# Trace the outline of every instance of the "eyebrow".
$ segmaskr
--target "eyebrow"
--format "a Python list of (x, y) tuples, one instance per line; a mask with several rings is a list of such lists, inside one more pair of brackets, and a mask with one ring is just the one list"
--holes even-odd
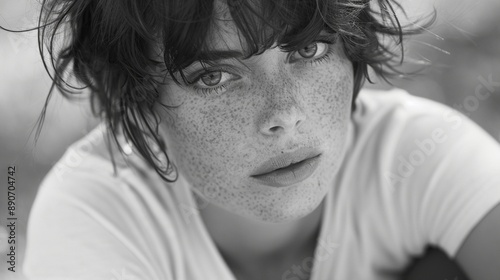
[(227, 59), (241, 59), (245, 57), (245, 56), (241, 51), (235, 50), (210, 50), (212, 51), (201, 52), (198, 56), (197, 58), (202, 61), (217, 61)]
[[(197, 58), (198, 59), (196, 60), (209, 62), (210, 61), (218, 61), (226, 59), (244, 59), (248, 57), (242, 52), (238, 50), (210, 50), (208, 51), (203, 51), (198, 54)], [(336, 37), (339, 35), (335, 32), (333, 33), (327, 32), (329, 31), (325, 29), (320, 32), (319, 37), (327, 38), (330, 37)]]

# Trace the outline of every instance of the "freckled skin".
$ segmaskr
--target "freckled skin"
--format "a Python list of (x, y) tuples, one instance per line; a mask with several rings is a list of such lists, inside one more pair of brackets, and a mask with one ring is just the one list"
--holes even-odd
[[(211, 202), (229, 211), (257, 220), (276, 223), (301, 218), (312, 212), (321, 202), (328, 191), (333, 188), (334, 177), (343, 159), (350, 116), (353, 84), (352, 65), (345, 55), (340, 42), (332, 46), (335, 50), (326, 61), (315, 63), (304, 61), (293, 63), (287, 61), (287, 54), (276, 48), (267, 50), (261, 55), (242, 61), (245, 66), (235, 61), (221, 62), (238, 70), (239, 80), (228, 83), (227, 90), (222, 93), (203, 94), (192, 88), (171, 83), (165, 87), (162, 102), (169, 105), (181, 105), (174, 109), (158, 110), (163, 120), (161, 130), (167, 144), (167, 152), (179, 171), (199, 194)], [(317, 148), (322, 154), (319, 166), (312, 176), (295, 185), (279, 188), (263, 185), (251, 178), (252, 172), (267, 160), (284, 152), (294, 151), (302, 147)], [(224, 48), (242, 49), (233, 26), (228, 28), (226, 23), (222, 35)], [(166, 121), (171, 116), (172, 122)]]

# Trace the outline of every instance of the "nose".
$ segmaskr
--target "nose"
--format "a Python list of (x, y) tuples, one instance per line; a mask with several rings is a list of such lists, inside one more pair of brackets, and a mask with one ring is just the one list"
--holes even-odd
[(278, 94), (272, 94), (268, 100), (268, 104), (266, 104), (266, 109), (262, 115), (262, 118), (260, 122), (260, 131), (263, 135), (272, 136), (291, 134), (295, 133), (306, 120), (306, 115), (303, 109), (299, 104), (291, 92), (282, 92)]

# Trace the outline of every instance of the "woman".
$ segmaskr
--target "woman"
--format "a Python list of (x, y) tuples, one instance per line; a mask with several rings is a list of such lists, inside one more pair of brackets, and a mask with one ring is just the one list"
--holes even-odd
[[(493, 139), (459, 113), (444, 106), (395, 90), (388, 92), (360, 90), (370, 66), (385, 78), (391, 74), (396, 56), (379, 36), (402, 36), (419, 30), (402, 30), (390, 1), (267, 1), (200, 1), (129, 0), (111, 1), (52, 0), (43, 2), (41, 38), (50, 42), (66, 24), (71, 27), (59, 54), (49, 45), (55, 68), (54, 84), (70, 95), (65, 74), (69, 69), (84, 86), (91, 88), (94, 110), (101, 115), (104, 123), (82, 140), (74, 144), (46, 178), (37, 197), (30, 219), (25, 274), (35, 279), (393, 279), (430, 244), (439, 247), (456, 260), (472, 279), (496, 279), (500, 273), (500, 147)], [(486, 99), (486, 86), (477, 92)]]

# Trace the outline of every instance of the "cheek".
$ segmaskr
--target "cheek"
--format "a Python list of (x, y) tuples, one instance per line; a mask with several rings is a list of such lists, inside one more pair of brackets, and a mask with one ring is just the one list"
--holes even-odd
[(173, 121), (166, 123), (162, 128), (168, 151), (179, 170), (187, 177), (192, 184), (198, 187), (206, 186), (208, 182), (214, 185), (222, 185), (234, 184), (236, 176), (235, 167), (240, 165), (234, 164), (237, 159), (240, 164), (243, 158), (234, 157), (242, 147), (246, 133), (242, 129), (249, 126), (249, 119), (248, 114), (242, 114), (242, 105), (236, 107), (229, 102), (210, 100), (191, 93), (184, 93), (182, 98), (176, 98), (176, 104), (184, 104), (175, 109), (168, 109)]
[(334, 59), (332, 63), (324, 64), (316, 75), (309, 74), (303, 80), (305, 84), (305, 88), (309, 88), (310, 95), (307, 99), (307, 106), (308, 114), (311, 119), (315, 130), (320, 130), (326, 133), (335, 134), (328, 137), (334, 139), (335, 135), (344, 131), (349, 122), (351, 111), (351, 107), (353, 91), (353, 71), (351, 62), (344, 57), (340, 56)]
[(339, 56), (334, 59), (332, 63), (322, 65), (321, 69), (317, 75), (309, 75), (302, 80), (310, 87), (310, 98), (308, 98), (307, 106), (309, 121), (309, 129), (306, 133), (314, 135), (319, 139), (325, 154), (325, 165), (322, 173), (324, 177), (323, 184), (334, 178), (329, 175), (340, 166), (345, 151), (346, 141), (351, 115), (351, 111), (353, 91), (353, 70), (351, 62), (343, 56)]

